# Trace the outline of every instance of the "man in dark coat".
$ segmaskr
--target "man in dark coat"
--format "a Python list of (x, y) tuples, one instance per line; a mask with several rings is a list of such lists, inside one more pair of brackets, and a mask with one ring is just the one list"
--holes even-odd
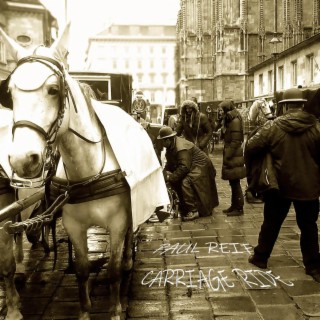
[(181, 108), (181, 115), (179, 119), (177, 124), (176, 131), (178, 136), (182, 136), (186, 139), (192, 142), (207, 154), (208, 154), (208, 150), (207, 146), (209, 141), (212, 136), (213, 131), (209, 120), (206, 114), (200, 112), (198, 106), (195, 102), (190, 100), (183, 101)]
[(212, 209), (219, 205), (217, 190), (215, 181), (216, 171), (211, 161), (208, 156), (191, 142), (181, 137), (177, 137), (175, 132), (170, 127), (166, 126), (160, 129), (158, 138), (166, 149), (166, 164), (164, 170), (165, 180), (170, 183), (179, 196), (181, 213), (183, 221), (190, 221), (202, 216), (208, 216), (212, 214)]
[(270, 152), (279, 189), (264, 193), (264, 220), (262, 224), (257, 245), (254, 249), (254, 254), (249, 257), (249, 262), (261, 268), (267, 268), (267, 264), (282, 225), (292, 204), (295, 210), (297, 223), (301, 233), (300, 245), (306, 273), (313, 277), (315, 281), (320, 282), (320, 259), (317, 221), (319, 213), (320, 179), (320, 126), (316, 117), (303, 109), (305, 101), (301, 90), (295, 88), (284, 91), (283, 100), (278, 103), (285, 107), (286, 113), (274, 120), (269, 121), (252, 137), (247, 141), (246, 154), (253, 158)]
[(222, 177), (223, 180), (228, 180), (231, 188), (231, 206), (227, 209), (222, 211), (229, 216), (238, 216), (243, 215), (244, 198), (240, 182), (240, 180), (246, 177), (246, 170), (244, 164), (243, 150), (242, 146), (244, 137), (243, 134), (243, 129), (242, 118), (239, 112), (235, 107), (233, 102), (230, 100), (225, 100), (218, 105), (224, 112), (223, 128), (224, 134), (224, 147), (223, 154)]

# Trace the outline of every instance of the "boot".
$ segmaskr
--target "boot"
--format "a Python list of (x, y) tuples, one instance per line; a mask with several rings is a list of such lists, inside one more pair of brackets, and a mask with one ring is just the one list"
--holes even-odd
[(224, 213), (228, 213), (233, 211), (234, 209), (234, 208), (232, 205), (228, 208), (223, 210), (222, 212)]
[(236, 208), (231, 211), (225, 214), (229, 217), (230, 216), (240, 216), (244, 214), (243, 208), (236, 209)]

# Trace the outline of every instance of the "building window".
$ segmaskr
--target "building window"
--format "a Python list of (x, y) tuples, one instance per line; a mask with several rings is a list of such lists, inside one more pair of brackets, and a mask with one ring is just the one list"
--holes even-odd
[(6, 62), (6, 51), (5, 46), (0, 37), (0, 62), (5, 64)]
[(296, 86), (297, 84), (297, 62), (296, 60), (291, 62), (291, 72), (292, 86)]
[(254, 81), (250, 81), (250, 88), (249, 86), (250, 93), (249, 94), (250, 98), (253, 98), (254, 96)]
[(263, 94), (263, 74), (260, 74), (259, 77), (259, 93), (260, 95)]
[(125, 69), (128, 70), (129, 68), (129, 60), (125, 60)]
[(281, 66), (279, 67), (278, 68), (278, 85), (280, 90), (284, 89), (284, 68), (285, 67)]
[(117, 61), (115, 60), (112, 61), (113, 67), (113, 69), (117, 69)]
[(137, 63), (138, 65), (138, 69), (141, 69), (142, 68), (142, 64), (141, 60), (138, 60)]
[(268, 72), (268, 91), (270, 94), (273, 90), (273, 72), (274, 71), (270, 70)]
[(311, 54), (307, 56), (307, 70), (308, 78), (310, 83), (314, 81), (314, 56), (315, 55)]

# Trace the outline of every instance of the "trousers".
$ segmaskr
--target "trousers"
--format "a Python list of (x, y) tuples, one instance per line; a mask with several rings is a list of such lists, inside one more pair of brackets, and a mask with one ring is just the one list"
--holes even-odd
[(190, 177), (186, 176), (183, 180), (176, 183), (171, 183), (172, 188), (177, 192), (179, 199), (180, 205), (180, 209), (183, 215), (184, 215), (191, 211), (197, 211), (197, 197), (194, 190), (191, 179)]
[(295, 210), (297, 224), (301, 232), (300, 241), (300, 246), (304, 265), (307, 272), (316, 269), (320, 270), (320, 261), (317, 220), (319, 213), (319, 199), (306, 201), (292, 200), (284, 198), (276, 191), (266, 192), (264, 196), (264, 218), (259, 235), (258, 244), (254, 249), (254, 253), (258, 260), (267, 261), (271, 254), (275, 243), (278, 237), (282, 225), (287, 215), (292, 203)]
[(242, 190), (240, 182), (240, 179), (237, 179), (233, 180), (229, 180), (229, 182), (231, 189), (231, 206), (235, 209), (243, 209), (244, 203), (244, 199)]

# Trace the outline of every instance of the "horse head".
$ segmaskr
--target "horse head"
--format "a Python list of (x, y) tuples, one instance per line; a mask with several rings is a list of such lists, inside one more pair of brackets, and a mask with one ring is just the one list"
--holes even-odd
[(249, 110), (248, 117), (250, 122), (256, 125), (261, 125), (268, 120), (270, 120), (274, 118), (271, 108), (268, 102), (264, 99), (259, 99), (254, 101)]
[(64, 113), (63, 99), (62, 94), (65, 90), (64, 76), (65, 68), (64, 64), (67, 56), (67, 50), (65, 45), (68, 39), (69, 29), (70, 23), (61, 35), (53, 44), (50, 48), (40, 46), (32, 51), (28, 50), (21, 46), (12, 39), (0, 28), (0, 33), (17, 65), (9, 77), (7, 85), (8, 93), (11, 98), (13, 113), (12, 145), (9, 155), (9, 161), (13, 171), (21, 178), (32, 179), (40, 176), (49, 160), (51, 155), (57, 132), (62, 122)]

